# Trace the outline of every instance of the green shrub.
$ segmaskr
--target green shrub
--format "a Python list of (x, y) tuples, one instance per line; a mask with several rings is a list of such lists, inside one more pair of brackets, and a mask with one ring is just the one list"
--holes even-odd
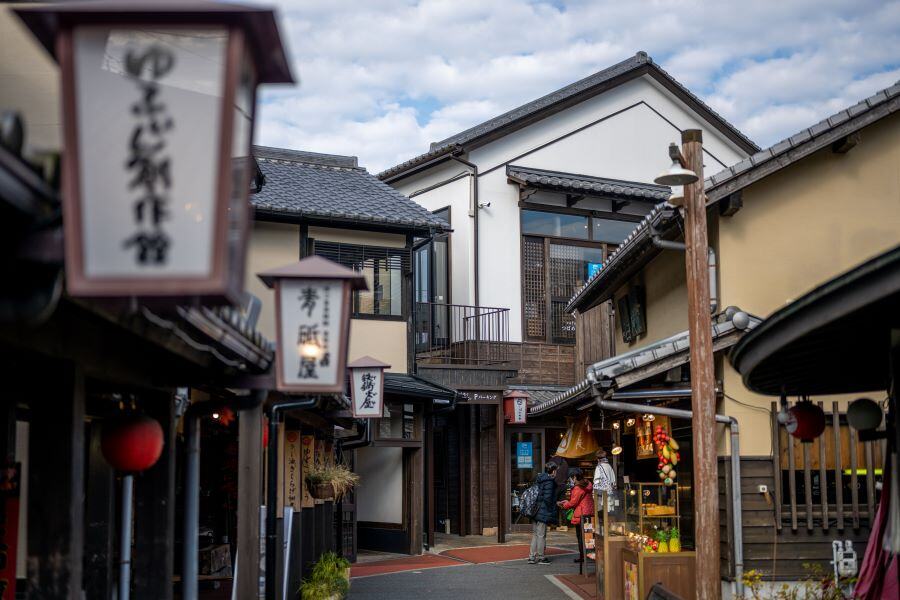
[(328, 600), (334, 596), (344, 598), (349, 590), (349, 582), (346, 571), (350, 566), (349, 561), (331, 552), (322, 555), (314, 566), (309, 579), (303, 581), (300, 590), (302, 600)]

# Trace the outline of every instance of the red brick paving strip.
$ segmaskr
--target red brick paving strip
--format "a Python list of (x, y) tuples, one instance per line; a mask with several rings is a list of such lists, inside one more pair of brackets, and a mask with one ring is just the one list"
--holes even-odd
[(593, 575), (588, 576), (575, 574), (562, 574), (558, 575), (554, 575), (555, 578), (581, 598), (585, 600), (594, 600), (597, 598), (596, 593), (596, 582)]
[[(440, 555), (454, 558), (476, 564), (507, 561), (528, 558), (531, 546), (524, 544), (516, 545), (488, 546), (448, 550), (440, 553)], [(559, 548), (547, 547), (546, 552), (548, 556), (567, 554), (571, 554), (575, 552)]]
[(424, 569), (439, 567), (458, 566), (464, 564), (452, 558), (431, 554), (426, 554), (418, 556), (413, 556), (351, 565), (351, 578)]

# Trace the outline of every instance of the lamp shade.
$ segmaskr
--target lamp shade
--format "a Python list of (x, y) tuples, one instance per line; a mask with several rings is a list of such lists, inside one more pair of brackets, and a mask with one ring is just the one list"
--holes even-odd
[(245, 249), (250, 217), (247, 199), (250, 187), (251, 147), (258, 83), (292, 81), (271, 11), (209, 2), (73, 2), (17, 8), (16, 13), (59, 61), (65, 153), (62, 168), (62, 190), (67, 292), (73, 296), (108, 297), (198, 298), (239, 303), (243, 289)]
[(133, 415), (114, 419), (104, 423), (101, 435), (101, 451), (107, 462), (115, 469), (125, 472), (141, 472), (153, 466), (161, 455), (164, 445), (164, 433), (158, 421), (146, 416)]
[(785, 425), (786, 430), (793, 436), (798, 438), (803, 442), (811, 442), (824, 432), (826, 424), (824, 412), (820, 407), (808, 401), (801, 401), (789, 408), (787, 412), (787, 419)]
[(369, 356), (365, 356), (348, 364), (350, 375), (352, 410), (353, 416), (357, 418), (379, 418), (383, 417), (384, 393), (384, 372), (390, 365)]
[(860, 431), (876, 430), (881, 424), (883, 419), (883, 412), (881, 406), (873, 400), (868, 398), (861, 398), (852, 402), (847, 409), (847, 420), (851, 427)]
[(684, 168), (677, 160), (672, 162), (672, 164), (669, 169), (663, 172), (654, 179), (655, 184), (670, 186), (680, 186), (692, 184), (698, 181), (699, 177), (694, 171)]

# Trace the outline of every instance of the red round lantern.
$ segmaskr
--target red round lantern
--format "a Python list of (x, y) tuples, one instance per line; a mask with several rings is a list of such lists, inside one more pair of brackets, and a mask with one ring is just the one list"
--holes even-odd
[(126, 472), (139, 472), (148, 469), (154, 465), (160, 457), (164, 444), (164, 435), (161, 425), (155, 420), (149, 417), (133, 415), (112, 420), (104, 424), (101, 439), (101, 450), (106, 461), (115, 469)]
[(818, 406), (809, 401), (804, 401), (796, 404), (787, 411), (788, 415), (784, 426), (791, 435), (798, 438), (803, 442), (811, 442), (823, 433), (826, 425), (824, 411)]

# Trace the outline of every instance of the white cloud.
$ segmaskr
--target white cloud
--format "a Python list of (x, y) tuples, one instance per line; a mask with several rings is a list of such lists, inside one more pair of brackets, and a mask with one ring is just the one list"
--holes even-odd
[(768, 145), (900, 79), (900, 1), (791, 0), (780, 2), (722, 2), (718, 0), (653, 0), (649, 2), (622, 2), (618, 0), (574, 0), (566, 2), (503, 0), (276, 0), (282, 31), (302, 85), (288, 89), (270, 88), (264, 91), (257, 137), (259, 143), (327, 152), (354, 154), (374, 172), (428, 150), (430, 144), (628, 57), (640, 49), (648, 51), (658, 63), (761, 145)]

